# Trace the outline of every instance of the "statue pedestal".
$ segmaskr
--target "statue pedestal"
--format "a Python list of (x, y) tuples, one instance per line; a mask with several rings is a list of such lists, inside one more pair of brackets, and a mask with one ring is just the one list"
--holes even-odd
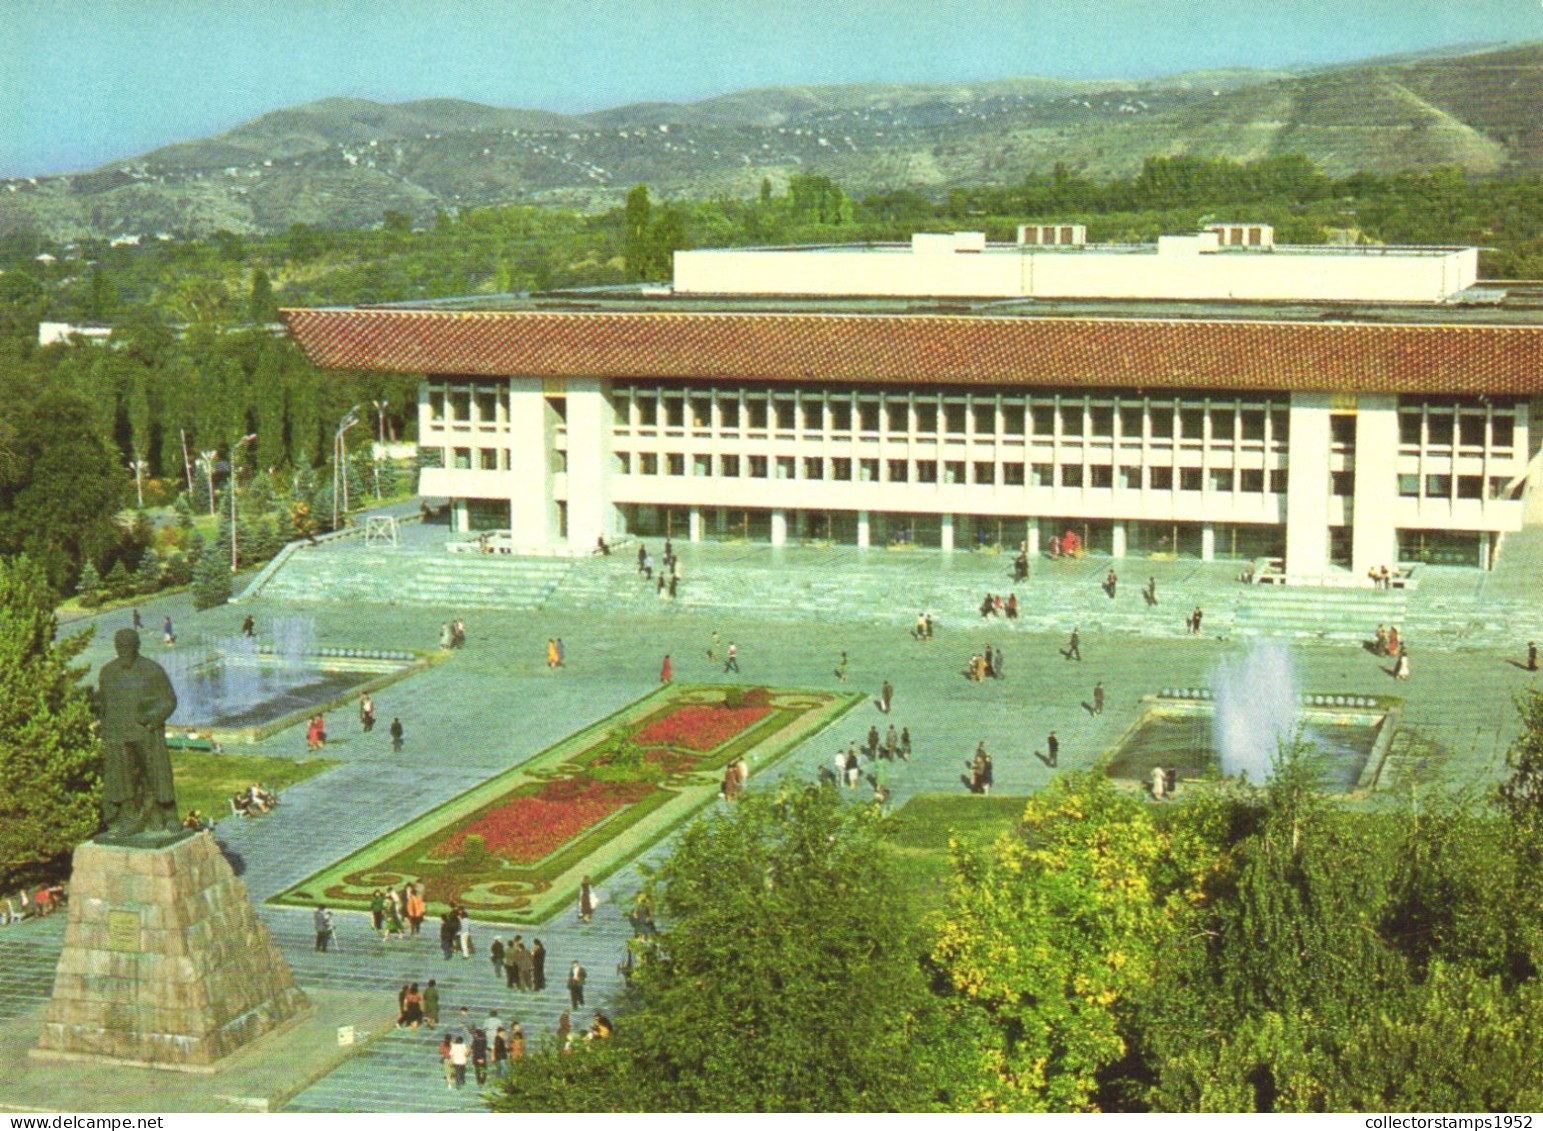
[(84, 843), (74, 853), (65, 938), (36, 1056), (114, 1061), (186, 1071), (216, 1071), (220, 1059), (304, 1015), (309, 1005), (212, 836), (199, 833), (160, 849)]

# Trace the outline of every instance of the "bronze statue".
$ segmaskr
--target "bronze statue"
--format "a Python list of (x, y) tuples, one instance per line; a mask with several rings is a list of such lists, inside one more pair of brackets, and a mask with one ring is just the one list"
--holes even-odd
[(175, 802), (171, 766), (164, 734), (166, 719), (177, 709), (177, 696), (163, 667), (139, 654), (139, 634), (129, 627), (114, 634), (117, 658), (103, 666), (100, 673), (101, 737), (104, 749), (104, 814), (108, 827), (99, 840), (120, 841), (158, 841), (183, 835)]

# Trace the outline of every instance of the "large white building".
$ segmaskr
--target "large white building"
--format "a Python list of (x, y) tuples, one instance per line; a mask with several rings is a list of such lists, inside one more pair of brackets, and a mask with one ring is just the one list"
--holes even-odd
[(422, 305), (296, 310), (285, 315), (305, 351), (320, 367), (420, 373), (421, 492), (451, 498), (459, 529), (509, 529), (516, 546), (586, 552), (601, 534), (935, 545), (947, 550), (983, 541), (1038, 550), (1070, 529), (1095, 553), (1281, 559), (1292, 579), (1362, 578), (1369, 567), (1433, 561), (1488, 567), (1504, 533), (1522, 528), (1536, 452), (1530, 412), (1543, 387), (1543, 312), (1477, 283), (1473, 248), (1281, 248), (1264, 225), (1231, 224), (1145, 248), (1086, 246), (1076, 225), (1025, 226), (1016, 244), (990, 245), (977, 233), (916, 236), (911, 245), (678, 252), (674, 288)]

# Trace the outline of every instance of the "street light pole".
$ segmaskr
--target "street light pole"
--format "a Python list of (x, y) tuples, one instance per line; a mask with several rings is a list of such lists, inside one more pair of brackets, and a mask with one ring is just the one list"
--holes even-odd
[(236, 573), (238, 569), (236, 486), (237, 486), (237, 460), (240, 449), (257, 438), (254, 432), (232, 444), (230, 454), (230, 472), (228, 487), (231, 503), (231, 572)]
[(333, 530), (339, 527), (339, 499), (341, 494), (343, 512), (346, 516), (347, 504), (347, 477), (343, 463), (345, 450), (344, 437), (347, 430), (358, 423), (357, 413), (360, 406), (355, 404), (340, 421), (334, 440), (333, 520)]
[(135, 474), (137, 505), (138, 509), (143, 509), (143, 501), (142, 478), (144, 472), (148, 470), (148, 463), (142, 459), (136, 458), (130, 462), (128, 466)]
[(371, 401), (378, 413), (378, 447), (374, 464), (374, 471), (375, 487), (378, 501), (382, 498), (379, 473), (381, 460), (384, 456), (385, 445), (384, 413), (389, 404), (389, 400)]
[(213, 483), (214, 460), (217, 455), (217, 449), (201, 452), (199, 461), (205, 471), (209, 497), (210, 515), (215, 516), (216, 510)]

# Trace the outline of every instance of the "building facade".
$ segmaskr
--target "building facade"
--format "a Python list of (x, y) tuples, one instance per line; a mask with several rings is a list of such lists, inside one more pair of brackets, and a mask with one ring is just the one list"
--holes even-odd
[[(319, 366), (420, 372), (421, 493), (450, 497), (459, 529), (509, 529), (517, 546), (583, 552), (617, 534), (959, 548), (984, 543), (1039, 550), (1070, 529), (1094, 553), (1281, 560), (1291, 578), (1362, 577), (1369, 568), (1425, 561), (1488, 567), (1504, 534), (1523, 527), (1537, 447), (1530, 416), (1543, 385), (1543, 323), (1493, 293), (1475, 294), (1472, 250), (1418, 249), (1369, 253), (1365, 286), (1353, 252), (1275, 248), (1258, 226), (1224, 226), (1178, 256), (1181, 298), (1163, 295), (1160, 269), (1130, 273), (1121, 301), (1042, 291), (1029, 300), (992, 283), (1001, 270), (991, 259), (1078, 258), (1090, 278), (1139, 252), (1023, 242), (1000, 249), (953, 235), (947, 249), (898, 250), (887, 297), (836, 297), (831, 288), (852, 284), (846, 267), (822, 269), (820, 259), (868, 261), (869, 250), (681, 252), (675, 293), (538, 297), (498, 308), (356, 308), (287, 312), (292, 331)], [(1269, 303), (1214, 296), (1244, 280), (1296, 290)], [(1397, 261), (1405, 289), (1426, 297), (1390, 304), (1380, 264)], [(759, 257), (780, 291), (772, 296), (746, 282), (745, 260)], [(1318, 275), (1292, 267), (1284, 284), (1268, 283), (1273, 263), (1318, 263)], [(926, 259), (942, 260), (941, 276), (912, 269)]]

